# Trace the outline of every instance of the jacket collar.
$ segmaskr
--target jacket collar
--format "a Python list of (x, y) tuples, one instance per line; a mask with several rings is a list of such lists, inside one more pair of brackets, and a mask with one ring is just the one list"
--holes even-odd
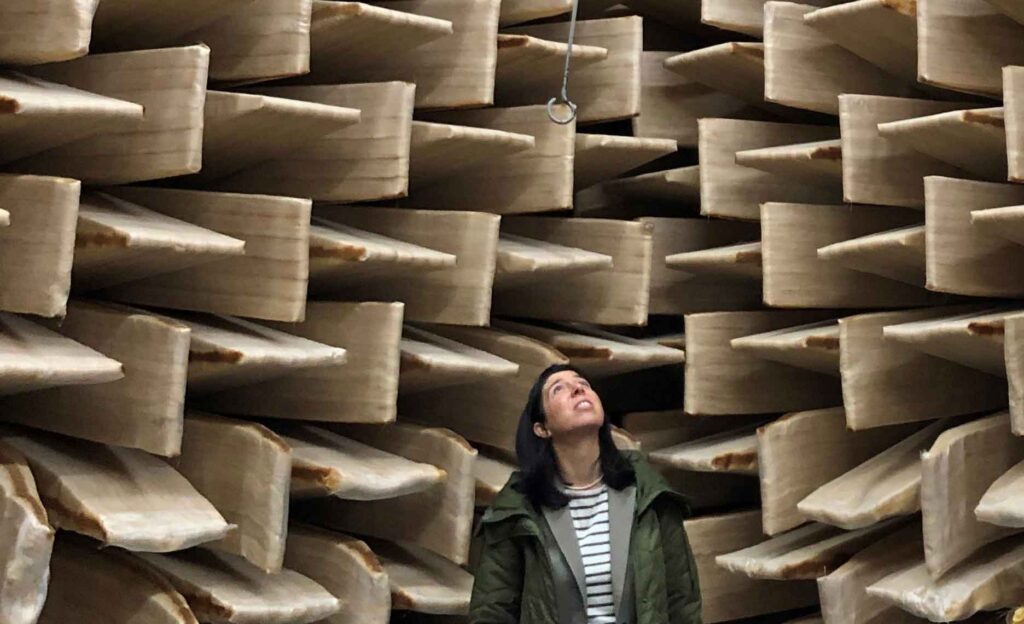
[[(685, 497), (671, 489), (663, 477), (648, 464), (637, 451), (623, 451), (624, 456), (632, 463), (636, 477), (636, 515), (641, 514), (660, 497), (667, 496), (683, 506), (689, 516), (689, 505)], [(484, 514), (480, 525), (498, 523), (511, 518), (520, 517), (528, 518), (535, 526), (540, 515), (522, 493), (516, 489), (521, 480), (521, 475), (517, 470), (512, 475), (491, 506)]]
[(635, 451), (624, 451), (623, 454), (632, 462), (636, 478), (637, 493), (636, 498), (636, 511), (637, 515), (644, 513), (654, 502), (663, 496), (670, 498), (683, 507), (685, 516), (690, 516), (690, 506), (686, 497), (672, 489), (665, 480), (647, 461), (643, 460), (639, 452)]
[[(637, 489), (633, 484), (620, 490), (608, 489), (609, 538), (611, 558), (610, 563), (614, 604), (618, 613), (621, 604), (629, 558), (631, 540), (635, 514)], [(571, 570), (576, 582), (576, 589), (582, 604), (586, 604), (586, 585), (583, 561), (569, 505), (559, 509), (544, 508), (543, 514), (566, 563)]]

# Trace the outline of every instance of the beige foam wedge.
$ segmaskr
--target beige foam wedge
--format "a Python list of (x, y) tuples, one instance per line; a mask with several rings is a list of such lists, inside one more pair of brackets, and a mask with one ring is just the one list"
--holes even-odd
[[(215, 182), (215, 188), (232, 191), (312, 198), (319, 201), (346, 202), (393, 199), (406, 196), (408, 188), (410, 140), (415, 86), (405, 82), (384, 82), (370, 84), (314, 86), (268, 87), (252, 91), (261, 95), (296, 100), (316, 104), (361, 110), (359, 123), (322, 135), (300, 149), (260, 163)], [(372, 148), (373, 158), (367, 155)]]
[(20, 429), (4, 427), (2, 440), (24, 455), (34, 475), (41, 499), (46, 508), (51, 525), (58, 529), (84, 534), (106, 544), (141, 552), (170, 552), (223, 538), (232, 528), (209, 502), (198, 493), (183, 476), (162, 460), (139, 450), (113, 447)]
[(1004, 207), (975, 210), (971, 211), (971, 224), (978, 231), (986, 235), (992, 235), (1007, 239), (1020, 245), (1024, 245), (1024, 206), (1006, 206)]
[(736, 159), (737, 164), (784, 176), (800, 177), (818, 183), (842, 181), (842, 159), (841, 142), (838, 138), (831, 140), (756, 149), (737, 152)]
[(0, 229), (0, 310), (33, 314), (46, 317), (64, 316), (71, 283), (71, 270), (73, 261), (75, 232), (79, 206), (81, 185), (79, 181), (63, 178), (21, 175), (0, 175), (0, 195), (3, 199), (4, 208), (10, 215), (11, 225)]
[(616, 177), (656, 159), (674, 153), (677, 149), (676, 141), (669, 139), (651, 139), (579, 133), (576, 137), (574, 168), (574, 185), (578, 190)]
[(613, 269), (613, 258), (608, 255), (502, 232), (499, 237), (495, 278), (495, 289), (502, 289), (525, 286), (535, 281), (560, 277), (571, 274)]
[(485, 350), (475, 348), (431, 331), (407, 325), (400, 345), (401, 355), (400, 389), (401, 394), (414, 394), (422, 391), (515, 376), (519, 368), (518, 364), (492, 354)]
[(833, 376), (839, 376), (840, 353), (839, 330), (838, 322), (830, 320), (801, 326), (789, 327), (768, 332), (735, 338), (730, 343), (733, 349), (765, 359)]
[(939, 578), (985, 545), (1007, 536), (1015, 531), (980, 522), (974, 512), (985, 493), (996, 480), (1024, 458), (1024, 440), (1011, 435), (1009, 413), (1001, 412), (951, 429), (943, 433), (922, 457), (921, 503), (923, 523), (925, 562), (933, 578)]
[(800, 512), (814, 521), (850, 530), (861, 529), (896, 516), (912, 514), (921, 510), (921, 455), (928, 450), (943, 431), (964, 421), (962, 419), (945, 419), (932, 423), (903, 440), (817, 489), (798, 505)]
[(190, 35), (205, 26), (235, 14), (247, 12), (255, 0), (229, 0), (212, 5), (201, 0), (187, 0), (170, 5), (159, 0), (100, 0), (92, 26), (94, 46), (96, 50), (131, 50), (167, 47), (197, 41)]
[(923, 83), (964, 92), (999, 97), (1002, 89), (1000, 72), (1005, 65), (1024, 64), (1024, 25), (1009, 19), (986, 0), (923, 0), (917, 4), (918, 45), (918, 78)]
[[(990, 611), (1017, 606), (1024, 597), (1019, 587), (1012, 579), (1018, 578), (1024, 568), (1024, 544), (1019, 538), (991, 545), (939, 580), (933, 580), (925, 564), (919, 560), (869, 586), (867, 590), (869, 595), (929, 621), (952, 621), (963, 620), (980, 611)], [(984, 614), (980, 620), (988, 619), (992, 614)]]
[(489, 322), (498, 242), (499, 217), (479, 212), (439, 211), (344, 206), (336, 207), (317, 208), (317, 215), (329, 221), (403, 241), (456, 257), (456, 266), (424, 273), (418, 280), (363, 281), (344, 289), (345, 299), (399, 301), (405, 304), (405, 320), (413, 321), (465, 325), (485, 325)]
[(603, 186), (608, 191), (627, 198), (689, 202), (697, 203), (699, 201), (700, 171), (699, 166), (686, 167), (659, 171), (630, 177), (626, 177), (606, 182)]
[(284, 556), (292, 459), (290, 446), (267, 428), (258, 424), (189, 411), (185, 419), (181, 455), (170, 462), (236, 529), (220, 540), (203, 544), (205, 548), (240, 556), (267, 573), (277, 573), (281, 571)]
[(8, 313), (0, 313), (0, 355), (3, 361), (3, 371), (0, 375), (0, 394), (13, 394), (63, 386), (101, 384), (116, 381), (124, 377), (123, 365), (95, 350), (27, 319)]
[(94, 184), (118, 184), (164, 178), (196, 172), (201, 168), (202, 153), (203, 111), (210, 51), (204, 44), (155, 50), (92, 55), (63, 63), (34, 67), (27, 70), (32, 76), (112, 98), (140, 105), (147, 111), (144, 118), (118, 124), (105, 132), (34, 154), (11, 165), (15, 170), (73, 177)]
[[(468, 560), (474, 504), (475, 480), (473, 466), (477, 453), (464, 439), (447, 429), (429, 428), (405, 424), (394, 424), (383, 427), (375, 426), (348, 425), (337, 430), (344, 435), (413, 461), (431, 464), (445, 471), (447, 477), (442, 485), (422, 492), (388, 500), (368, 501), (344, 501), (334, 498), (310, 501), (310, 518), (318, 524), (332, 528), (395, 541), (406, 541), (430, 550), (457, 564), (465, 564)], [(381, 518), (389, 518), (389, 522), (381, 522)]]
[(85, 385), (71, 385), (7, 397), (1, 401), (3, 420), (106, 444), (139, 449), (165, 457), (176, 456), (180, 451), (190, 337), (188, 326), (146, 312), (112, 304), (73, 300), (58, 331), (67, 338), (102, 353), (123, 365), (124, 377), (111, 382)]
[(891, 624), (913, 624), (921, 620), (868, 593), (867, 587), (895, 572), (919, 560), (921, 549), (920, 526), (916, 522), (856, 554), (849, 561), (827, 576), (817, 580), (823, 616), (838, 624), (861, 624), (869, 622), (876, 618)]
[(310, 367), (339, 365), (345, 362), (347, 354), (345, 350), (240, 319), (222, 316), (180, 315), (174, 318), (191, 329), (188, 378), (188, 391), (195, 395), (205, 395), (233, 387), (255, 384)]
[(895, 444), (914, 432), (916, 425), (906, 425), (855, 432), (847, 430), (845, 413), (842, 407), (789, 414), (757, 430), (757, 450), (762, 502), (763, 530), (768, 535), (776, 535), (801, 525), (809, 519), (798, 510), (798, 503), (819, 488)]
[(686, 315), (686, 348), (685, 409), (687, 413), (698, 415), (764, 414), (829, 407), (843, 403), (838, 385), (827, 375), (763, 359), (755, 355), (731, 347), (732, 339), (818, 321), (829, 317), (826, 312), (802, 311), (754, 311), (750, 312), (722, 312)]
[(644, 369), (683, 363), (685, 359), (685, 352), (587, 326), (574, 325), (546, 327), (506, 321), (495, 321), (494, 326), (504, 330), (531, 337), (550, 345), (569, 358), (571, 364), (579, 368), (587, 375), (597, 378), (623, 374)]
[(210, 79), (223, 82), (253, 82), (304, 74), (309, 70), (310, 43), (311, 0), (251, 0), (243, 9), (234, 11), (225, 17), (192, 32), (188, 38), (206, 43), (215, 53), (211, 60)]
[[(514, 363), (519, 367), (515, 376), (488, 379), (453, 388), (443, 388), (424, 392), (403, 405), (403, 415), (416, 420), (450, 428), (471, 441), (486, 444), (496, 448), (511, 451), (517, 425), (522, 409), (522, 397), (527, 393), (539, 374), (551, 364), (569, 362), (568, 358), (550, 346), (534, 339), (494, 329), (472, 328), (432, 327), (431, 331), (462, 344)], [(486, 410), (489, 418), (479, 419), (480, 410)]]
[(715, 564), (716, 556), (752, 546), (764, 540), (761, 530), (759, 510), (712, 515), (685, 520), (684, 525), (693, 553), (701, 583), (703, 621), (711, 624), (809, 606), (817, 602), (817, 593), (812, 581), (792, 581), (784, 583), (773, 581), (757, 580), (727, 570)]
[(92, 542), (65, 534), (55, 543), (50, 566), (50, 581), (44, 608), (38, 622), (42, 624), (60, 624), (81, 618), (97, 621), (117, 621), (136, 617), (155, 624), (199, 624), (184, 597), (164, 578), (151, 570), (131, 554), (115, 548), (100, 549)]
[(892, 308), (920, 305), (944, 300), (943, 296), (930, 293), (923, 288), (869, 273), (848, 269), (839, 264), (820, 259), (817, 250), (828, 245), (920, 222), (919, 213), (878, 206), (858, 206), (764, 203), (761, 209), (764, 302), (774, 307), (851, 308), (875, 307)]
[(1007, 66), (1003, 68), (1004, 122), (1006, 133), (1009, 181), (1024, 181), (1024, 67)]
[(245, 242), (112, 196), (100, 193), (88, 193), (80, 199), (73, 269), (73, 281), (76, 290), (96, 290), (230, 257), (244, 255)]
[(452, 21), (359, 2), (341, 2), (313, 0), (310, 33), (310, 72), (296, 79), (301, 82), (313, 84), (360, 83), (380, 81), (383, 77), (377, 67), (388, 64), (392, 55), (406, 54), (426, 44), (455, 36)]
[(473, 582), (473, 575), (441, 556), (410, 544), (398, 544), (382, 542), (374, 542), (374, 551), (388, 576), (392, 597), (392, 608), (396, 610), (442, 615), (468, 615)]
[(827, 245), (818, 249), (817, 254), (819, 259), (853, 270), (877, 275), (916, 286), (924, 286), (926, 279), (925, 274), (926, 268), (925, 225), (906, 227), (850, 239)]
[(735, 552), (717, 556), (715, 562), (726, 570), (755, 579), (774, 580), (813, 580), (831, 573), (849, 560), (852, 556), (891, 532), (895, 525), (890, 522), (857, 531), (846, 532), (825, 525), (809, 524)]
[(1004, 109), (1000, 107), (957, 111), (879, 124), (879, 133), (884, 138), (910, 146), (916, 150), (941, 161), (947, 162), (981, 179), (995, 181), (1004, 181), (1007, 177), (1007, 143), (1004, 118)]
[(0, 138), (4, 140), (3, 162), (13, 161), (94, 135), (115, 130), (119, 125), (140, 123), (143, 117), (143, 107), (136, 103), (97, 94), (12, 71), (0, 72)]
[(665, 68), (688, 79), (708, 86), (719, 92), (728, 94), (752, 105), (771, 110), (773, 105), (764, 101), (764, 47), (763, 43), (745, 42), (729, 42), (703, 48), (669, 57), (664, 63)]
[(1021, 494), (1021, 483), (1024, 478), (1024, 461), (1015, 465), (993, 483), (985, 493), (975, 510), (976, 518), (982, 522), (999, 526), (1014, 528), (1024, 528), (1024, 516), (1021, 512), (1022, 507)]
[(977, 296), (1000, 297), (1015, 297), (1024, 295), (1024, 247), (971, 226), (972, 211), (1024, 204), (1024, 187), (1017, 185), (980, 182), (935, 176), (925, 177), (926, 215), (926, 276), (929, 289), (941, 292)]
[(839, 110), (841, 133), (844, 201), (849, 202), (921, 208), (925, 204), (924, 189), (921, 178), (928, 175), (957, 175), (959, 171), (953, 165), (937, 160), (910, 147), (885, 138), (878, 130), (880, 124), (945, 112), (970, 107), (963, 103), (877, 96), (844, 94), (839, 97)]
[(391, 614), (391, 596), (388, 576), (377, 557), (364, 542), (342, 534), (293, 522), (289, 528), (285, 565), (320, 584), (340, 600), (341, 605), (338, 613), (323, 620), (324, 624), (347, 624), (355, 620), (365, 624), (388, 624)]
[(762, 278), (762, 247), (760, 242), (751, 242), (710, 248), (702, 250), (676, 253), (666, 257), (665, 261), (667, 268), (697, 275), (704, 275), (725, 278), (742, 278), (758, 281)]
[(697, 80), (693, 80), (668, 69), (665, 62), (678, 54), (673, 52), (644, 51), (641, 57), (641, 91), (639, 115), (632, 120), (633, 135), (637, 137), (674, 139), (682, 147), (693, 147), (697, 145), (697, 120), (704, 117), (727, 118), (761, 118), (765, 114), (749, 102), (728, 93), (719, 91)]
[(414, 121), (412, 127), (409, 173), (410, 186), (413, 190), (435, 184), (463, 171), (487, 166), (487, 161), (494, 159), (502, 160), (524, 151), (533, 149), (537, 144), (533, 136), (493, 129)]
[(600, 324), (620, 324), (637, 325), (646, 323), (649, 305), (652, 247), (651, 226), (645, 223), (595, 219), (522, 217), (503, 219), (502, 232), (571, 248), (577, 248), (612, 257), (612, 268), (580, 274), (574, 282), (574, 296), (571, 301), (560, 296), (564, 285), (558, 280), (531, 283), (495, 292), (493, 308), (496, 314), (553, 320), (567, 320)]
[(292, 449), (291, 494), (292, 498), (307, 498), (333, 496), (345, 500), (369, 501), (380, 500), (418, 493), (440, 485), (446, 478), (445, 471), (432, 465), (413, 461), (378, 449), (315, 426), (275, 424), (275, 430)]
[[(575, 42), (581, 45), (607, 49), (607, 57), (573, 73), (572, 99), (579, 106), (579, 123), (593, 123), (633, 118), (640, 112), (642, 20), (638, 15), (605, 19), (585, 20), (577, 23)], [(515, 27), (507, 30), (509, 34), (527, 35), (545, 40), (567, 41), (568, 24), (564, 23), (546, 24)], [(543, 91), (520, 95), (507, 104), (539, 104), (551, 97)], [(549, 86), (559, 86), (556, 81)]]
[(218, 621), (233, 624), (311, 624), (333, 615), (340, 609), (341, 603), (319, 584), (295, 571), (284, 569), (276, 574), (268, 574), (237, 556), (200, 550), (162, 555), (148, 554), (139, 556), (154, 572), (163, 576), (184, 596), (199, 621)]
[(1009, 391), (1009, 399), (1013, 434), (1018, 435), (1024, 435), (1024, 350), (1021, 346), (1021, 340), (1024, 336), (1024, 315), (1015, 315), (1004, 318), (1004, 353)]
[(301, 320), (304, 314), (308, 282), (309, 226), (311, 203), (308, 199), (136, 187), (121, 187), (111, 190), (116, 197), (192, 224), (246, 242), (244, 255), (135, 281), (104, 291), (104, 295), (116, 300), (168, 308), (291, 322)]
[[(738, 32), (758, 38), (762, 38), (764, 31), (764, 6), (767, 0), (702, 0), (701, 5), (701, 18), (704, 23), (726, 30)], [(823, 7), (842, 3), (842, 0), (805, 0), (802, 4)]]
[(651, 455), (656, 451), (675, 445), (720, 433), (727, 432), (737, 429), (738, 425), (751, 424), (760, 424), (763, 419), (749, 419), (739, 418), (737, 422), (727, 422), (723, 419), (692, 417), (678, 410), (668, 410), (625, 413), (622, 417), (623, 428)]
[(649, 455), (652, 462), (670, 466), (677, 469), (701, 472), (722, 472), (753, 475), (758, 474), (757, 436), (754, 426), (700, 438), (679, 444), (660, 448)]
[(377, 303), (310, 302), (305, 322), (299, 323), (274, 323), (274, 329), (329, 346), (344, 349), (346, 356), (343, 362), (294, 370), (275, 378), (225, 390), (204, 398), (204, 404), (212, 409), (227, 413), (301, 420), (340, 422), (384, 423), (395, 421), (399, 376), (399, 354), (404, 306), (400, 303)]
[[(492, 105), (497, 57), (496, 39), (500, 0), (487, 0), (467, 4), (458, 0), (399, 0), (386, 3), (386, 9), (412, 16), (404, 19), (433, 18), (435, 26), (438, 20), (451, 23), (452, 33), (412, 48), (400, 43), (397, 48), (387, 52), (384, 46), (396, 46), (376, 41), (361, 47), (373, 46), (379, 50), (373, 63), (364, 65), (358, 75), (359, 81), (368, 83), (395, 80), (416, 84), (415, 104), (417, 109), (443, 109), (472, 108)], [(313, 72), (317, 71), (314, 58)]]
[(571, 12), (572, 4), (565, 0), (506, 0), (501, 3), (500, 25), (505, 26), (534, 21), (538, 19), (560, 15)]
[(319, 218), (313, 218), (310, 231), (310, 290), (318, 296), (343, 293), (355, 284), (400, 279), (414, 279), (417, 273), (422, 274), (455, 267), (457, 259), (454, 255)]
[[(495, 101), (500, 106), (513, 106), (539, 104), (546, 99), (544, 94), (555, 93), (560, 89), (568, 45), (555, 37), (541, 38), (524, 34), (498, 34), (498, 48), (495, 88)], [(610, 50), (597, 44), (591, 45), (582, 44), (572, 46), (571, 63), (578, 71), (606, 60)]]
[(359, 123), (360, 111), (356, 109), (256, 94), (219, 91), (208, 91), (204, 111), (203, 168), (192, 180), (209, 181), (224, 177), (265, 161), (275, 160), (310, 144), (322, 137)]
[(507, 459), (479, 454), (474, 465), (474, 472), (476, 479), (475, 504), (476, 508), (486, 508), (492, 504), (517, 467), (513, 462)]
[(27, 65), (68, 60), (88, 54), (92, 33), (93, 20), (98, 0), (85, 0), (69, 3), (62, 0), (13, 0), (3, 6), (2, 19), (3, 25), (0, 29), (0, 64)]
[(788, 2), (767, 2), (765, 6), (765, 79), (764, 92), (766, 101), (834, 115), (839, 113), (838, 96), (844, 93), (857, 93), (881, 95), (908, 96), (914, 92), (914, 82), (896, 78), (835, 43), (829, 38), (805, 23), (805, 16), (813, 12), (816, 7)]
[(54, 541), (55, 530), (49, 526), (47, 515), (39, 496), (34, 479), (25, 458), (13, 447), (5, 443), (0, 443), (0, 515), (6, 519), (0, 534), (4, 546), (0, 554), (0, 568), (3, 572), (3, 580), (0, 584), (0, 616), (12, 624), (34, 624), (45, 604), (50, 583), (50, 562)]
[[(861, 314), (840, 319), (840, 370), (848, 425), (854, 430), (899, 423), (929, 420), (999, 408), (1006, 405), (1006, 388), (1005, 381), (977, 370), (926, 354), (909, 346), (883, 337), (885, 326), (944, 317), (973, 310), (968, 307), (941, 307), (908, 311)], [(902, 373), (897, 380), (892, 374), (893, 366), (899, 366)]]
[(909, 344), (927, 353), (977, 369), (997, 377), (1003, 377), (1007, 374), (1004, 353), (1004, 319), (1023, 310), (1019, 308), (1005, 307), (992, 310), (984, 310), (950, 317), (890, 326), (884, 329), (885, 338)]
[(761, 203), (772, 201), (784, 201), (818, 203), (839, 201), (841, 192), (836, 183), (808, 184), (800, 179), (774, 174), (737, 164), (736, 153), (748, 150), (805, 142), (835, 139), (837, 132), (833, 127), (721, 119), (703, 119), (699, 121), (700, 137), (700, 180), (701, 214), (705, 216), (756, 221), (760, 218), (759, 207)]
[(438, 122), (484, 128), (532, 136), (535, 141), (534, 147), (505, 157), (490, 159), (481, 166), (445, 178), (443, 182), (416, 189), (414, 200), (416, 206), (443, 206), (450, 209), (484, 210), (498, 214), (510, 214), (567, 210), (573, 207), (573, 156), (575, 148), (575, 124), (559, 125), (551, 122), (543, 105), (432, 114), (429, 119)]
[(904, 0), (858, 0), (821, 8), (804, 15), (805, 25), (824, 35), (837, 44), (895, 77), (912, 83), (917, 81), (917, 35), (916, 2)]
[(798, 503), (797, 508), (805, 518), (849, 530), (864, 528), (890, 518), (914, 514), (920, 510), (921, 454), (929, 449), (941, 433), (962, 421), (962, 419), (945, 419), (930, 424), (819, 487)]

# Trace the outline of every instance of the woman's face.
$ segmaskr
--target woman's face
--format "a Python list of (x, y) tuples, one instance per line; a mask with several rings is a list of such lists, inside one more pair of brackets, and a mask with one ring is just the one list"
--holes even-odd
[(600, 428), (604, 422), (605, 416), (603, 406), (600, 399), (588, 381), (573, 371), (562, 371), (552, 375), (546, 380), (542, 390), (542, 402), (546, 416), (546, 422), (534, 424), (534, 433), (540, 437), (560, 438), (572, 433)]

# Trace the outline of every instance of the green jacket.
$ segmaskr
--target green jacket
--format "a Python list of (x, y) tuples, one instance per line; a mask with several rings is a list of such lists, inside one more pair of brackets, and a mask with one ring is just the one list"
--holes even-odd
[[(480, 545), (469, 617), (470, 624), (563, 624), (580, 621), (582, 604), (570, 569), (546, 518), (552, 518), (549, 512), (537, 510), (514, 486), (519, 481), (519, 473), (514, 473), (493, 504), (485, 513), (478, 529)], [(629, 539), (627, 571), (616, 621), (630, 624), (701, 624), (701, 601), (696, 566), (683, 526), (688, 509), (684, 500), (636, 452), (626, 452), (636, 472), (635, 501), (632, 532)]]

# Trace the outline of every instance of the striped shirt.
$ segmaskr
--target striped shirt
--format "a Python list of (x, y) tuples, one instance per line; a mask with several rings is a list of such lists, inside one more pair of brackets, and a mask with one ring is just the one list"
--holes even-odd
[(563, 490), (570, 498), (569, 507), (584, 567), (586, 596), (586, 614), (588, 624), (614, 624), (616, 620), (612, 586), (609, 526), (609, 506), (607, 485), (601, 484), (587, 490)]

